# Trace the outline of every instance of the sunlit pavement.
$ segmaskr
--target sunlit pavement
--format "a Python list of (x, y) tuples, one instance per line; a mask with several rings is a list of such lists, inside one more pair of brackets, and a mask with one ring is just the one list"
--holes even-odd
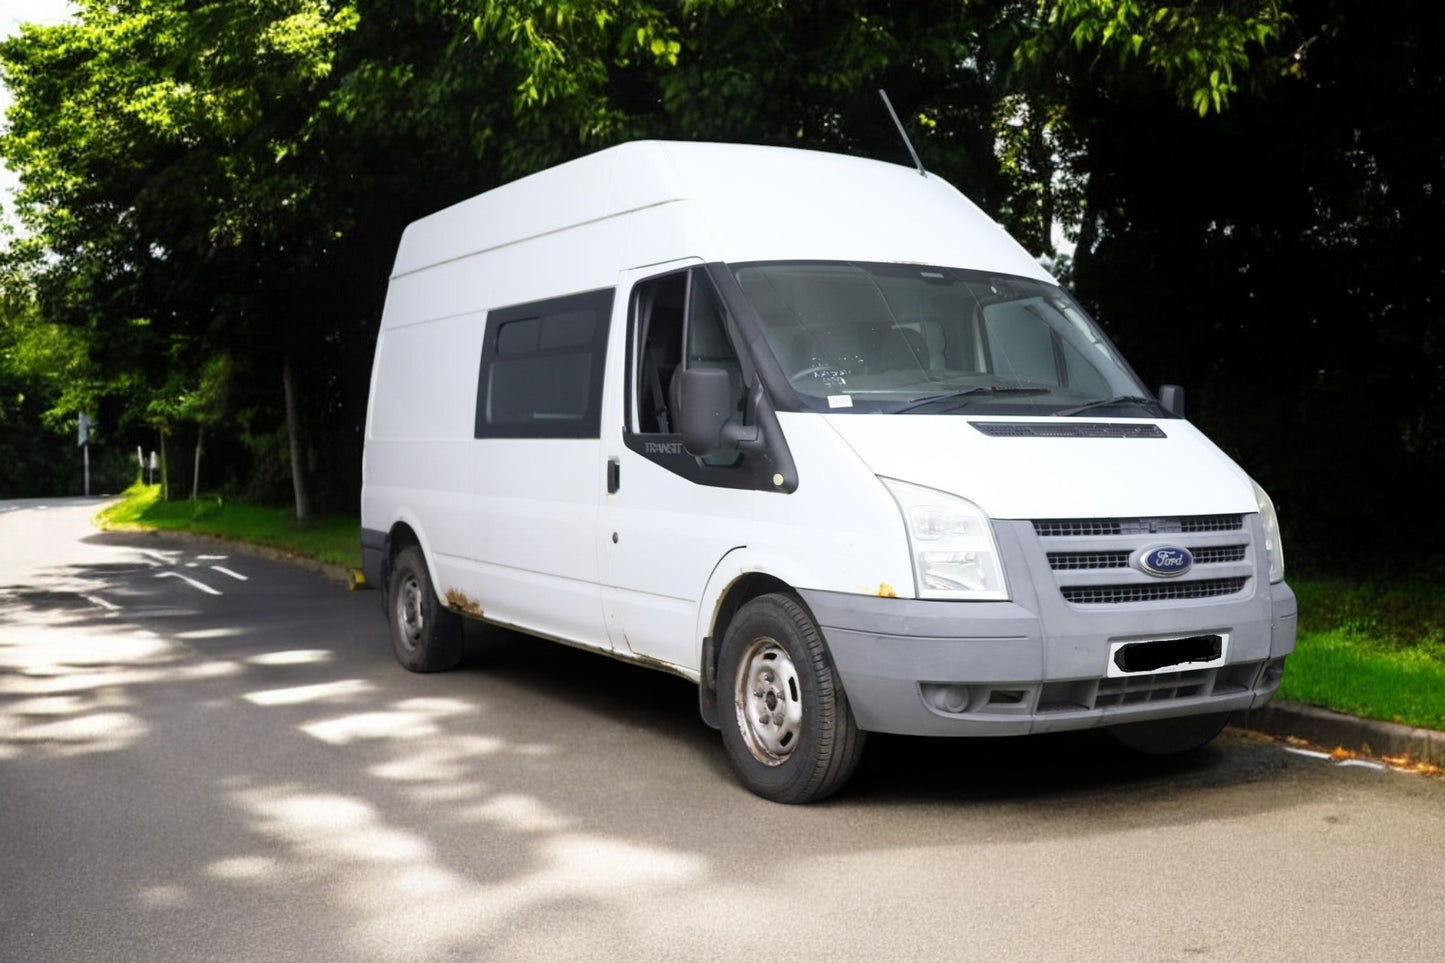
[(695, 691), (680, 680), (501, 632), (471, 631), (465, 667), (444, 676), (411, 676), (392, 661), (377, 598), (286, 566), (150, 536), (94, 534), (91, 503), (0, 511), (0, 960), (710, 960), (788, 957), (853, 960), (1070, 958), (1113, 959), (1438, 960), (1429, 925), (1445, 889), (1445, 781), (1365, 768), (1346, 768), (1231, 735), (1191, 760), (1143, 764), (1095, 736), (963, 743), (875, 738), (857, 779), (836, 802), (803, 809), (756, 800), (733, 783), (714, 735), (697, 720)]

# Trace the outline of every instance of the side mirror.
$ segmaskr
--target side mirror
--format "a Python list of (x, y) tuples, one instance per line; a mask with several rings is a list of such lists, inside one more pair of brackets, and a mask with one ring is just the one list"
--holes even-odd
[(1165, 410), (1176, 417), (1183, 418), (1185, 407), (1185, 392), (1182, 386), (1171, 384), (1162, 384), (1158, 393), (1158, 401)]
[(757, 428), (744, 426), (732, 421), (734, 398), (732, 383), (727, 371), (714, 368), (690, 368), (677, 371), (673, 376), (674, 400), (673, 406), (685, 450), (690, 454), (700, 457), (722, 448), (751, 446), (758, 442), (760, 434)]

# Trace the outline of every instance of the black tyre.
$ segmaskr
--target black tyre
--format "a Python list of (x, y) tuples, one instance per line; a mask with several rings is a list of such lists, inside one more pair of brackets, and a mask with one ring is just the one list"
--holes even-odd
[(397, 555), (388, 585), (388, 613), (393, 649), (397, 659), (407, 669), (416, 672), (434, 672), (452, 669), (460, 662), (463, 652), (463, 634), (461, 617), (442, 607), (435, 593), (424, 557), (419, 547), (410, 546)]
[(1229, 721), (1230, 713), (1187, 716), (1115, 726), (1109, 729), (1116, 740), (1128, 748), (1147, 755), (1164, 756), (1181, 754), (1202, 748), (1220, 734)]
[(821, 800), (837, 791), (850, 778), (862, 755), (866, 734), (856, 726), (842, 685), (815, 622), (798, 601), (789, 595), (771, 594), (754, 599), (741, 608), (726, 631), (719, 656), (718, 695), (723, 741), (728, 758), (742, 784), (759, 796), (782, 803), (799, 804)]

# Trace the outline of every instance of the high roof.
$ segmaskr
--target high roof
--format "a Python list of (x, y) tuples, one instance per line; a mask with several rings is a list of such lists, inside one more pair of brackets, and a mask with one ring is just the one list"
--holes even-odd
[(713, 243), (713, 250), (677, 251), (709, 260), (740, 261), (803, 259), (895, 261), (940, 264), (1047, 278), (1034, 259), (958, 191), (935, 175), (922, 176), (915, 168), (842, 155), (796, 149), (710, 143), (639, 141), (616, 146), (525, 177), (440, 211), (409, 226), (402, 239), (393, 277), (582, 224), (676, 203), (676, 217), (690, 219)]

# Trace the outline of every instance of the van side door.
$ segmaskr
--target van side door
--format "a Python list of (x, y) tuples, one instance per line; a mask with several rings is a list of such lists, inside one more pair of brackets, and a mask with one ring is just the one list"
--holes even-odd
[(710, 366), (727, 370), (735, 385), (738, 419), (747, 420), (746, 390), (736, 352), (726, 333), (722, 303), (698, 261), (694, 260), (625, 273), (617, 297), (627, 297), (625, 357), (619, 358), (622, 392), (609, 391), (609, 402), (619, 402), (603, 433), (603, 454), (607, 462), (598, 541), (606, 618), (615, 649), (691, 671), (698, 669), (701, 640), (696, 637), (697, 607), (713, 569), (728, 552), (746, 545), (753, 522), (756, 482), (748, 456), (732, 449), (698, 459), (685, 452), (673, 409), (672, 378), (686, 366)]
[(601, 496), (594, 481), (600, 453), (604, 382), (614, 291), (601, 289), (495, 309), (487, 314), (476, 400), (472, 503), (476, 522), (470, 560), (479, 616), (544, 636), (594, 648), (610, 649), (599, 594), (598, 560), (593, 533)]

